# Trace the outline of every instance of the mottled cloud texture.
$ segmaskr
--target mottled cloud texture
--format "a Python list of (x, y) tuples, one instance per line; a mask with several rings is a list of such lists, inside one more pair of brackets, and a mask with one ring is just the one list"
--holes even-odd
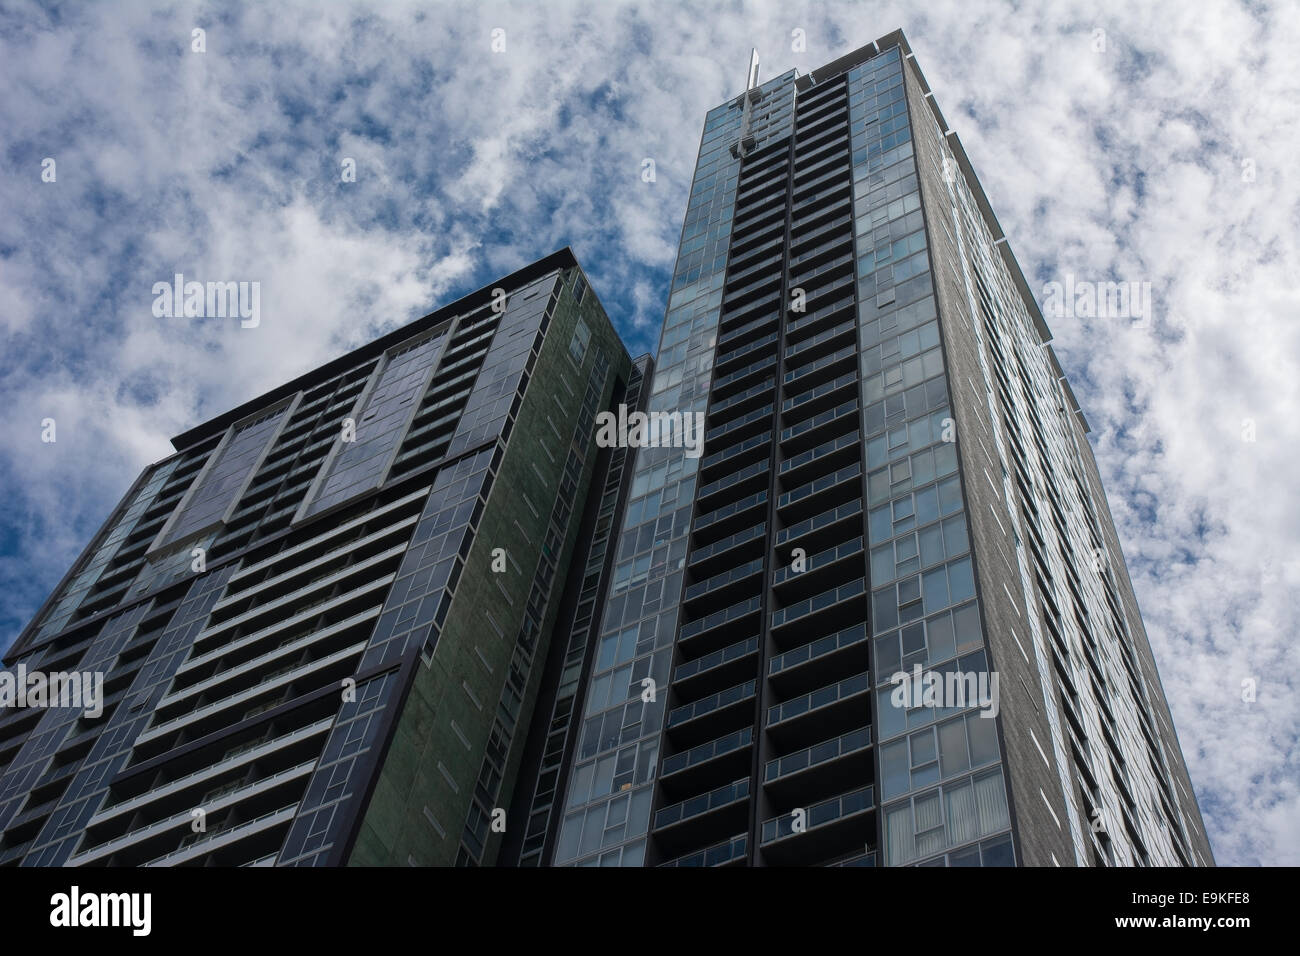
[[(1300, 863), (1300, 786), (1296, 772), (1300, 500), (1293, 492), (1300, 427), (1296, 153), (1300, 14), (1293, 5), (1166, 2), (1022, 4), (954, 0), (921, 4), (778, 3), (258, 4), (5, 5), (0, 11), (0, 492), (0, 648), (17, 634), (142, 467), (170, 453), (168, 437), (561, 246), (572, 245), (633, 351), (654, 350), (704, 112), (741, 88), (751, 45), (763, 54), (763, 76), (815, 67), (902, 26), (952, 127), (959, 132), (1035, 292), (1067, 276), (1152, 283), (1152, 321), (1051, 318), (1057, 351), (1083, 406), (1192, 777), (1220, 863)], [(242, 330), (236, 320), (155, 318), (151, 286), (179, 272), (192, 279), (261, 282), (261, 325)], [(40, 442), (41, 419), (57, 420), (57, 443)], [(340, 182), (344, 157), (356, 161), (356, 183)], [(193, 28), (205, 30), (206, 53), (191, 52)], [(792, 51), (792, 30), (806, 31), (807, 52)], [(43, 159), (55, 159), (56, 182), (41, 181)], [(505, 52), (492, 52), (493, 29), (504, 28)], [(643, 159), (655, 160), (655, 182), (642, 181)]]

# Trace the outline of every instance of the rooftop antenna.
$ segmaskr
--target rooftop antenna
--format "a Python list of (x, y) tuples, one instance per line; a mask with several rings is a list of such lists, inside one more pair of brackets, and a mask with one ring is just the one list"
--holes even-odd
[(737, 104), (742, 106), (742, 119), (738, 139), (731, 144), (730, 150), (733, 156), (743, 159), (746, 154), (756, 146), (755, 138), (750, 132), (753, 104), (759, 101), (762, 95), (758, 88), (759, 68), (759, 56), (756, 48), (751, 48), (751, 56), (745, 92), (741, 94)]

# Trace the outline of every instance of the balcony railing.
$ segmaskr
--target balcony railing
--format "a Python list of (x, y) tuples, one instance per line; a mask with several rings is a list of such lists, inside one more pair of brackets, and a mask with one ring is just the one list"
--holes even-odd
[(870, 678), (868, 673), (864, 672), (809, 693), (769, 707), (767, 725), (771, 727), (818, 709), (844, 700), (867, 691), (870, 686)]
[(728, 840), (662, 864), (665, 867), (717, 867), (745, 858), (747, 854), (748, 844), (747, 834), (741, 834)]
[(664, 758), (661, 765), (661, 777), (665, 777), (693, 766), (697, 766), (715, 758), (748, 747), (753, 741), (753, 727), (747, 727), (682, 752)]
[(664, 808), (656, 813), (654, 825), (656, 829), (667, 827), (748, 798), (750, 780), (746, 777), (712, 791)]
[(868, 635), (866, 623), (860, 623), (772, 657), (769, 662), (769, 675), (774, 675), (812, 660), (867, 640)]
[(764, 774), (764, 782), (769, 783), (781, 778), (868, 748), (872, 743), (870, 725), (767, 762)]
[(759, 643), (758, 637), (754, 636), (718, 650), (691, 661), (684, 662), (675, 669), (673, 677), (674, 681), (681, 681), (735, 660), (741, 659), (757, 651)]
[(696, 549), (691, 554), (688, 562), (692, 565), (697, 564), (747, 542), (763, 537), (766, 532), (766, 522), (759, 522), (758, 524)]
[(785, 608), (778, 609), (772, 612), (772, 629), (788, 625), (796, 621), (865, 594), (865, 585), (863, 580), (857, 579)]
[(796, 832), (795, 825), (800, 817), (792, 812), (766, 821), (762, 824), (761, 844), (766, 845), (791, 836), (795, 836), (844, 818), (874, 809), (873, 788), (869, 786), (815, 805), (807, 809), (801, 829)]
[(753, 696), (757, 681), (751, 680), (674, 709), (668, 715), (666, 726), (670, 728), (679, 726), (697, 718), (724, 708)]

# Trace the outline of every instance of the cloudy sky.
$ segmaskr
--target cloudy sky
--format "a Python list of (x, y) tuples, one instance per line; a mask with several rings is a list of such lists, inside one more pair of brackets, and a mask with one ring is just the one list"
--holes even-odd
[[(1051, 318), (1057, 351), (1085, 412), (1160, 670), (1219, 863), (1300, 865), (1300, 653), (1300, 498), (1294, 494), (1300, 426), (1300, 278), (1299, 77), (1300, 7), (1252, 3), (1000, 3), (966, 0), (913, 3), (388, 3), (48, 5), (3, 0), (0, 16), (0, 650), (15, 637), (144, 465), (170, 454), (169, 437), (563, 245), (572, 245), (633, 352), (654, 350), (704, 112), (742, 88), (751, 45), (761, 50), (764, 77), (815, 67), (902, 26), (951, 126), (960, 134), (1034, 291), (1067, 276), (1152, 283), (1153, 322)], [(261, 324), (154, 317), (152, 286), (180, 272), (190, 279), (260, 281)], [(40, 441), (44, 418), (56, 419), (57, 442)], [(343, 160), (355, 160), (356, 182), (341, 182)], [(792, 50), (792, 30), (806, 32), (806, 52)], [(655, 182), (641, 179), (645, 158), (655, 160)], [(204, 29), (204, 53), (192, 50), (193, 29)], [(493, 29), (504, 29), (505, 51), (493, 52)], [(54, 159), (54, 182), (42, 181), (43, 160)]]

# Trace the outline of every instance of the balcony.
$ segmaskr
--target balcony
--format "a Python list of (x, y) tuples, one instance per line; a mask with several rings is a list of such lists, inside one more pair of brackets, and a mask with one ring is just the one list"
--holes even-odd
[(704, 455), (699, 461), (699, 475), (702, 482), (718, 480), (722, 475), (756, 461), (769, 459), (771, 451), (771, 434), (764, 433), (752, 437), (718, 452)]
[(685, 697), (694, 698), (734, 684), (755, 672), (759, 639), (756, 635), (695, 659), (683, 662), (673, 670), (673, 688)]
[(745, 563), (729, 571), (722, 572), (688, 586), (685, 590), (683, 601), (688, 604), (707, 596), (715, 605), (729, 599), (736, 600), (735, 586), (750, 581), (762, 572), (765, 560), (760, 557)]
[[(715, 379), (712, 384), (712, 392), (715, 398), (731, 395), (733, 387), (740, 386), (744, 384), (753, 384), (750, 380), (762, 373), (775, 368), (776, 364), (776, 354), (771, 354), (758, 359), (734, 371)], [(734, 390), (741, 391), (741, 387)]]
[(718, 424), (761, 404), (761, 400), (768, 397), (775, 386), (775, 378), (771, 377), (745, 390), (734, 394), (715, 402), (708, 409), (708, 421), (710, 425)]
[[(846, 247), (837, 255), (812, 260), (799, 267), (790, 267), (789, 286), (807, 289), (818, 289), (840, 279), (853, 273), (853, 251), (851, 247)], [(851, 234), (845, 231), (844, 240), (850, 239)]]
[(325, 735), (333, 725), (335, 719), (332, 715), (268, 740), (255, 738), (237, 752), (228, 752), (219, 759), (192, 772), (158, 784), (140, 793), (101, 807), (86, 825), (89, 830), (128, 813), (133, 813), (152, 803), (174, 797), (185, 791), (203, 786), (234, 769), (281, 754), (288, 755), (303, 752), (297, 745), (309, 746), (317, 751), (323, 748), (324, 740), (312, 740)]
[(787, 607), (827, 590), (865, 577), (865, 554), (862, 537), (858, 536), (804, 558), (799, 571), (789, 562), (780, 563), (772, 575), (772, 589), (778, 602)]
[[(216, 814), (241, 802), (246, 798), (277, 793), (282, 800), (285, 795), (299, 795), (306, 786), (308, 777), (316, 765), (317, 759), (314, 755), (310, 760), (267, 777), (232, 786), (219, 796), (201, 801), (208, 814)], [(111, 857), (138, 845), (148, 846), (157, 838), (177, 829), (188, 831), (193, 820), (191, 808), (187, 806), (158, 820), (147, 823), (100, 844), (83, 849), (68, 861), (69, 866), (85, 865), (95, 861), (105, 862)], [(133, 861), (121, 860), (122, 865), (133, 865)], [(288, 786), (296, 782), (298, 786)]]
[(783, 638), (775, 632), (797, 625), (801, 628), (810, 628), (813, 632), (824, 631), (867, 620), (865, 580), (857, 578), (837, 587), (789, 606), (771, 611), (771, 629), (778, 642)]
[(810, 192), (814, 192), (823, 187), (833, 185), (847, 185), (849, 180), (850, 168), (846, 163), (833, 162), (821, 164), (821, 168), (812, 175), (808, 175), (809, 169), (801, 170), (800, 180), (794, 184), (793, 203), (796, 207), (802, 204)]
[(711, 450), (723, 450), (753, 435), (770, 431), (775, 406), (770, 403), (708, 430), (704, 436), (705, 446)]
[(769, 707), (767, 715), (767, 730), (774, 745), (784, 751), (810, 745), (830, 733), (844, 733), (870, 722), (869, 673), (863, 672), (846, 679)]
[(750, 680), (725, 690), (674, 708), (669, 713), (665, 725), (668, 732), (680, 746), (690, 747), (739, 728), (739, 724), (752, 724), (752, 720), (756, 681)]
[(799, 357), (804, 365), (813, 360), (829, 354), (846, 345), (856, 345), (856, 318), (850, 317), (843, 322), (817, 334), (810, 338), (796, 343), (788, 343), (785, 348), (783, 357), (786, 369), (790, 369), (793, 365), (792, 360)]
[(788, 806), (797, 800), (805, 803), (823, 794), (841, 793), (850, 788), (874, 779), (874, 763), (871, 756), (872, 737), (870, 724), (768, 761), (765, 766), (763, 779), (766, 791), (777, 804)]
[[(733, 366), (740, 360), (750, 358), (772, 351), (772, 347), (778, 340), (778, 335), (774, 332), (767, 335), (739, 346), (729, 351), (717, 353), (714, 363), (714, 367), (717, 372)], [(746, 366), (736, 366), (728, 375), (733, 374), (737, 371), (743, 371)]]
[(780, 433), (779, 442), (784, 453), (793, 454), (816, 446), (851, 427), (856, 429), (859, 409), (857, 398), (855, 397), (838, 406), (786, 427)]
[(861, 480), (862, 470), (861, 465), (855, 462), (829, 474), (823, 475), (796, 487), (780, 495), (777, 501), (777, 507), (782, 520), (789, 521), (801, 520), (823, 510), (829, 505), (836, 505), (855, 497), (861, 497), (862, 484)]
[(225, 830), (211, 832), (199, 840), (148, 862), (144, 866), (177, 866), (277, 827), (286, 826), (292, 821), (297, 809), (297, 803), (263, 815), (256, 819)]
[(823, 382), (801, 392), (792, 395), (782, 401), (781, 412), (789, 420), (800, 420), (833, 406), (836, 399), (842, 400), (851, 395), (856, 396), (856, 387), (859, 376), (854, 372), (847, 372), (832, 380)]
[(772, 173), (763, 177), (756, 177), (756, 182), (739, 186), (736, 196), (736, 207), (747, 207), (752, 204), (757, 204), (781, 198), (785, 195), (788, 176), (783, 171)]
[(692, 572), (698, 574), (708, 574), (720, 568), (724, 561), (728, 563), (741, 560), (752, 555), (761, 554), (761, 545), (766, 533), (766, 522), (762, 521), (750, 527), (696, 549), (689, 554), (688, 565)]
[(660, 781), (665, 793), (677, 796), (710, 788), (749, 772), (752, 759), (753, 727), (745, 727), (718, 738), (663, 758), (660, 767)]
[(716, 344), (717, 348), (721, 349), (725, 346), (730, 349), (736, 344), (749, 341), (751, 337), (756, 335), (773, 327), (779, 318), (779, 312), (772, 313), (736, 326), (718, 336)]
[(766, 271), (761, 269), (753, 279), (747, 279), (745, 284), (724, 295), (723, 304), (724, 312), (738, 313), (740, 308), (771, 294), (774, 290), (778, 292), (782, 277), (779, 270)]
[(783, 483), (808, 481), (813, 474), (819, 474), (830, 468), (838, 468), (861, 460), (860, 433), (856, 430), (830, 440), (781, 462), (777, 472)]
[(719, 831), (733, 833), (745, 827), (748, 820), (748, 804), (750, 792), (750, 779), (746, 777), (712, 791), (663, 808), (654, 815), (654, 837), (661, 851), (666, 854), (677, 854), (694, 849)]
[(775, 865), (808, 865), (818, 863), (842, 854), (851, 847), (860, 847), (869, 853), (869, 844), (874, 838), (873, 814), (875, 809), (873, 787), (869, 786), (806, 808), (799, 831), (795, 830), (797, 816), (791, 812), (766, 821), (762, 824), (760, 845), (766, 862)]
[(773, 221), (773, 227), (781, 227), (779, 231), (774, 231), (768, 235), (760, 235), (757, 243), (752, 240), (738, 241), (734, 238), (734, 229), (729, 268), (734, 268), (740, 273), (752, 267), (754, 263), (768, 255), (776, 254), (779, 262), (779, 253), (784, 244), (784, 219)]
[(666, 867), (718, 867), (742, 864), (747, 859), (748, 835), (743, 833), (717, 844), (659, 865)]
[(752, 463), (700, 487), (696, 501), (696, 507), (708, 512), (720, 506), (718, 501), (710, 500), (716, 495), (727, 491), (729, 498), (748, 496), (767, 486), (770, 472), (769, 462), (764, 460)]
[(857, 349), (856, 344), (850, 343), (833, 352), (787, 371), (782, 377), (783, 385), (787, 386), (814, 373), (823, 373), (818, 377), (837, 376), (841, 373), (856, 368)]
[(842, 541), (852, 526), (860, 535), (862, 528), (862, 501), (854, 500), (777, 531), (775, 544), (805, 547), (809, 550), (819, 549), (828, 544)]
[(783, 698), (806, 693), (818, 687), (824, 686), (840, 674), (864, 672), (869, 664), (869, 648), (867, 627), (864, 621), (792, 648), (769, 659), (768, 675), (773, 691)]
[(691, 525), (692, 533), (699, 539), (714, 540), (732, 533), (752, 523), (757, 516), (749, 513), (761, 508), (765, 509), (768, 499), (768, 492), (764, 490), (703, 514), (697, 515)]

